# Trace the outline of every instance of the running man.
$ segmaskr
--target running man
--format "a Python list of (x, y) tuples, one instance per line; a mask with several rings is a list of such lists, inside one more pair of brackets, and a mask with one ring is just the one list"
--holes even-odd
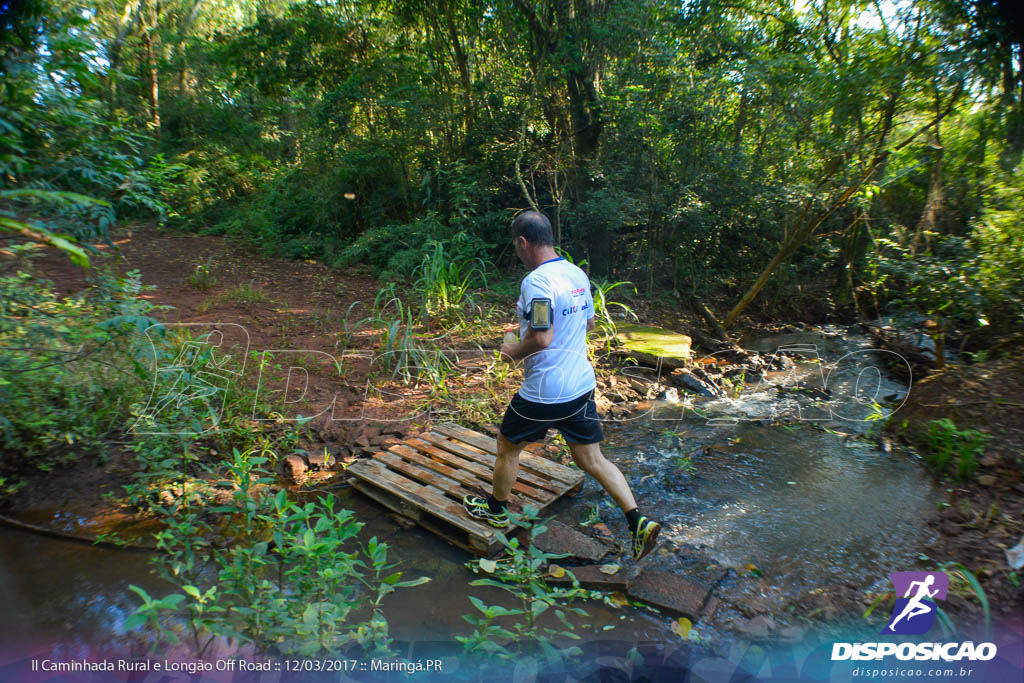
[[(887, 630), (892, 632), (898, 622), (905, 618), (909, 621), (915, 617), (929, 613), (933, 608), (922, 603), (923, 599), (934, 597), (939, 591), (938, 587), (933, 591), (929, 591), (930, 586), (934, 583), (935, 579), (934, 575), (930, 574), (922, 581), (915, 581), (910, 583), (904, 596), (909, 599), (901, 613), (888, 625)], [(918, 586), (916, 594), (911, 597), (913, 590)]]
[(593, 298), (586, 273), (555, 253), (550, 221), (540, 212), (530, 211), (519, 214), (512, 223), (516, 254), (531, 271), (523, 280), (517, 307), (521, 342), (502, 344), (500, 351), (506, 362), (525, 361), (525, 382), (507, 407), (500, 429), (491, 496), (487, 498), (467, 495), (462, 502), (470, 515), (499, 528), (509, 526), (506, 504), (517, 476), (520, 452), (529, 443), (542, 441), (550, 427), (558, 429), (568, 443), (575, 463), (599, 482), (624, 512), (631, 534), (633, 559), (640, 560), (654, 548), (661, 525), (640, 513), (629, 486), (619, 469), (604, 457), (599, 446), (604, 437), (594, 398), (595, 374), (587, 356), (586, 335), (595, 326)]

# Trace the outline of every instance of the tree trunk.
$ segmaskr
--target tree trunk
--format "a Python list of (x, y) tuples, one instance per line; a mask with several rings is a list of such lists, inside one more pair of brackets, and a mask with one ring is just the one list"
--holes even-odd
[(149, 105), (151, 121), (155, 136), (159, 139), (160, 135), (159, 92), (159, 85), (157, 65), (151, 37), (149, 30), (144, 33), (144, 43), (145, 47), (150, 80), (149, 97)]
[(914, 236), (911, 242), (910, 249), (912, 255), (916, 254), (922, 240), (927, 248), (930, 249), (930, 240), (928, 233), (937, 232), (937, 218), (941, 210), (943, 198), (942, 180), (942, 167), (944, 150), (941, 143), (939, 124), (935, 125), (934, 132), (933, 148), (935, 152), (935, 161), (930, 176), (928, 193), (921, 217), (918, 222)]
[(108, 109), (112, 116), (114, 111), (116, 95), (116, 73), (120, 65), (121, 51), (125, 41), (131, 33), (138, 21), (140, 13), (140, 0), (127, 0), (118, 25), (118, 31), (107, 52), (109, 65), (107, 76), (107, 85)]

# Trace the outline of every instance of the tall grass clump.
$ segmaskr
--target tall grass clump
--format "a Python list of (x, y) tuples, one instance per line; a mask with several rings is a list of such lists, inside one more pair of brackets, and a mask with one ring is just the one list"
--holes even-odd
[(449, 323), (461, 320), (475, 304), (469, 290), (474, 287), (487, 287), (485, 262), (478, 258), (461, 258), (447, 251), (442, 242), (432, 241), (430, 250), (413, 272), (413, 286), (421, 305), (421, 319), (428, 325)]

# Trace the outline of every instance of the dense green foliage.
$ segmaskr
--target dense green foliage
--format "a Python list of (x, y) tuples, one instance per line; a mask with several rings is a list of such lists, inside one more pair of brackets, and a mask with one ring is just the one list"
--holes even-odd
[(630, 279), (650, 298), (741, 297), (724, 322), (730, 327), (751, 302), (771, 313), (884, 312), (891, 298), (924, 314), (935, 314), (935, 301), (913, 295), (915, 279), (934, 277), (934, 267), (912, 274), (898, 262), (927, 253), (941, 269), (962, 271), (962, 260), (935, 247), (957, 240), (973, 270), (965, 291), (944, 287), (945, 304), (967, 295), (947, 323), (970, 330), (982, 319), (1004, 330), (1020, 323), (1020, 162), (1024, 141), (1024, 93), (1019, 72), (1020, 32), (1007, 3), (986, 0), (802, 3), (780, 0), (666, 2), (475, 0), (299, 2), (86, 2), (66, 8), (35, 0), (14, 4), (5, 24), (3, 132), (8, 186), (68, 190), (107, 201), (46, 212), (54, 227), (73, 235), (104, 234), (117, 215), (148, 209), (200, 230), (245, 236), (270, 252), (342, 265), (368, 263), (390, 279), (411, 277), (438, 242), (461, 263), (477, 257), (509, 264), (504, 228), (514, 210), (537, 205), (553, 218), (557, 240), (600, 278)]
[(101, 447), (103, 438), (126, 427), (124, 423), (132, 403), (146, 399), (150, 388), (143, 383), (148, 371), (147, 351), (136, 332), (150, 326), (154, 305), (138, 297), (142, 288), (136, 271), (123, 280), (105, 276), (83, 296), (60, 299), (52, 288), (33, 280), (29, 274), (19, 271), (16, 275), (0, 278), (0, 345), (5, 349), (0, 358), (0, 448), (11, 454), (4, 463), (6, 471), (52, 467), (69, 446), (87, 450)]

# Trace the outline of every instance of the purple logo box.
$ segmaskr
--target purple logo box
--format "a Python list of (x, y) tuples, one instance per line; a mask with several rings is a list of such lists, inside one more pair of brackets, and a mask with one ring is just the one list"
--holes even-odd
[(946, 600), (949, 583), (949, 576), (943, 572), (925, 572), (909, 571), (907, 572), (894, 572), (890, 574), (894, 587), (894, 592), (898, 598), (911, 598), (919, 587), (915, 586), (915, 591), (911, 591), (911, 584), (915, 583), (928, 584), (928, 592), (939, 591), (930, 597), (924, 596), (932, 600)]
[(890, 575), (894, 585), (896, 600), (890, 620), (882, 634), (895, 634), (912, 635), (925, 633), (934, 625), (936, 606), (935, 601), (946, 599), (950, 577), (942, 572), (895, 572)]

